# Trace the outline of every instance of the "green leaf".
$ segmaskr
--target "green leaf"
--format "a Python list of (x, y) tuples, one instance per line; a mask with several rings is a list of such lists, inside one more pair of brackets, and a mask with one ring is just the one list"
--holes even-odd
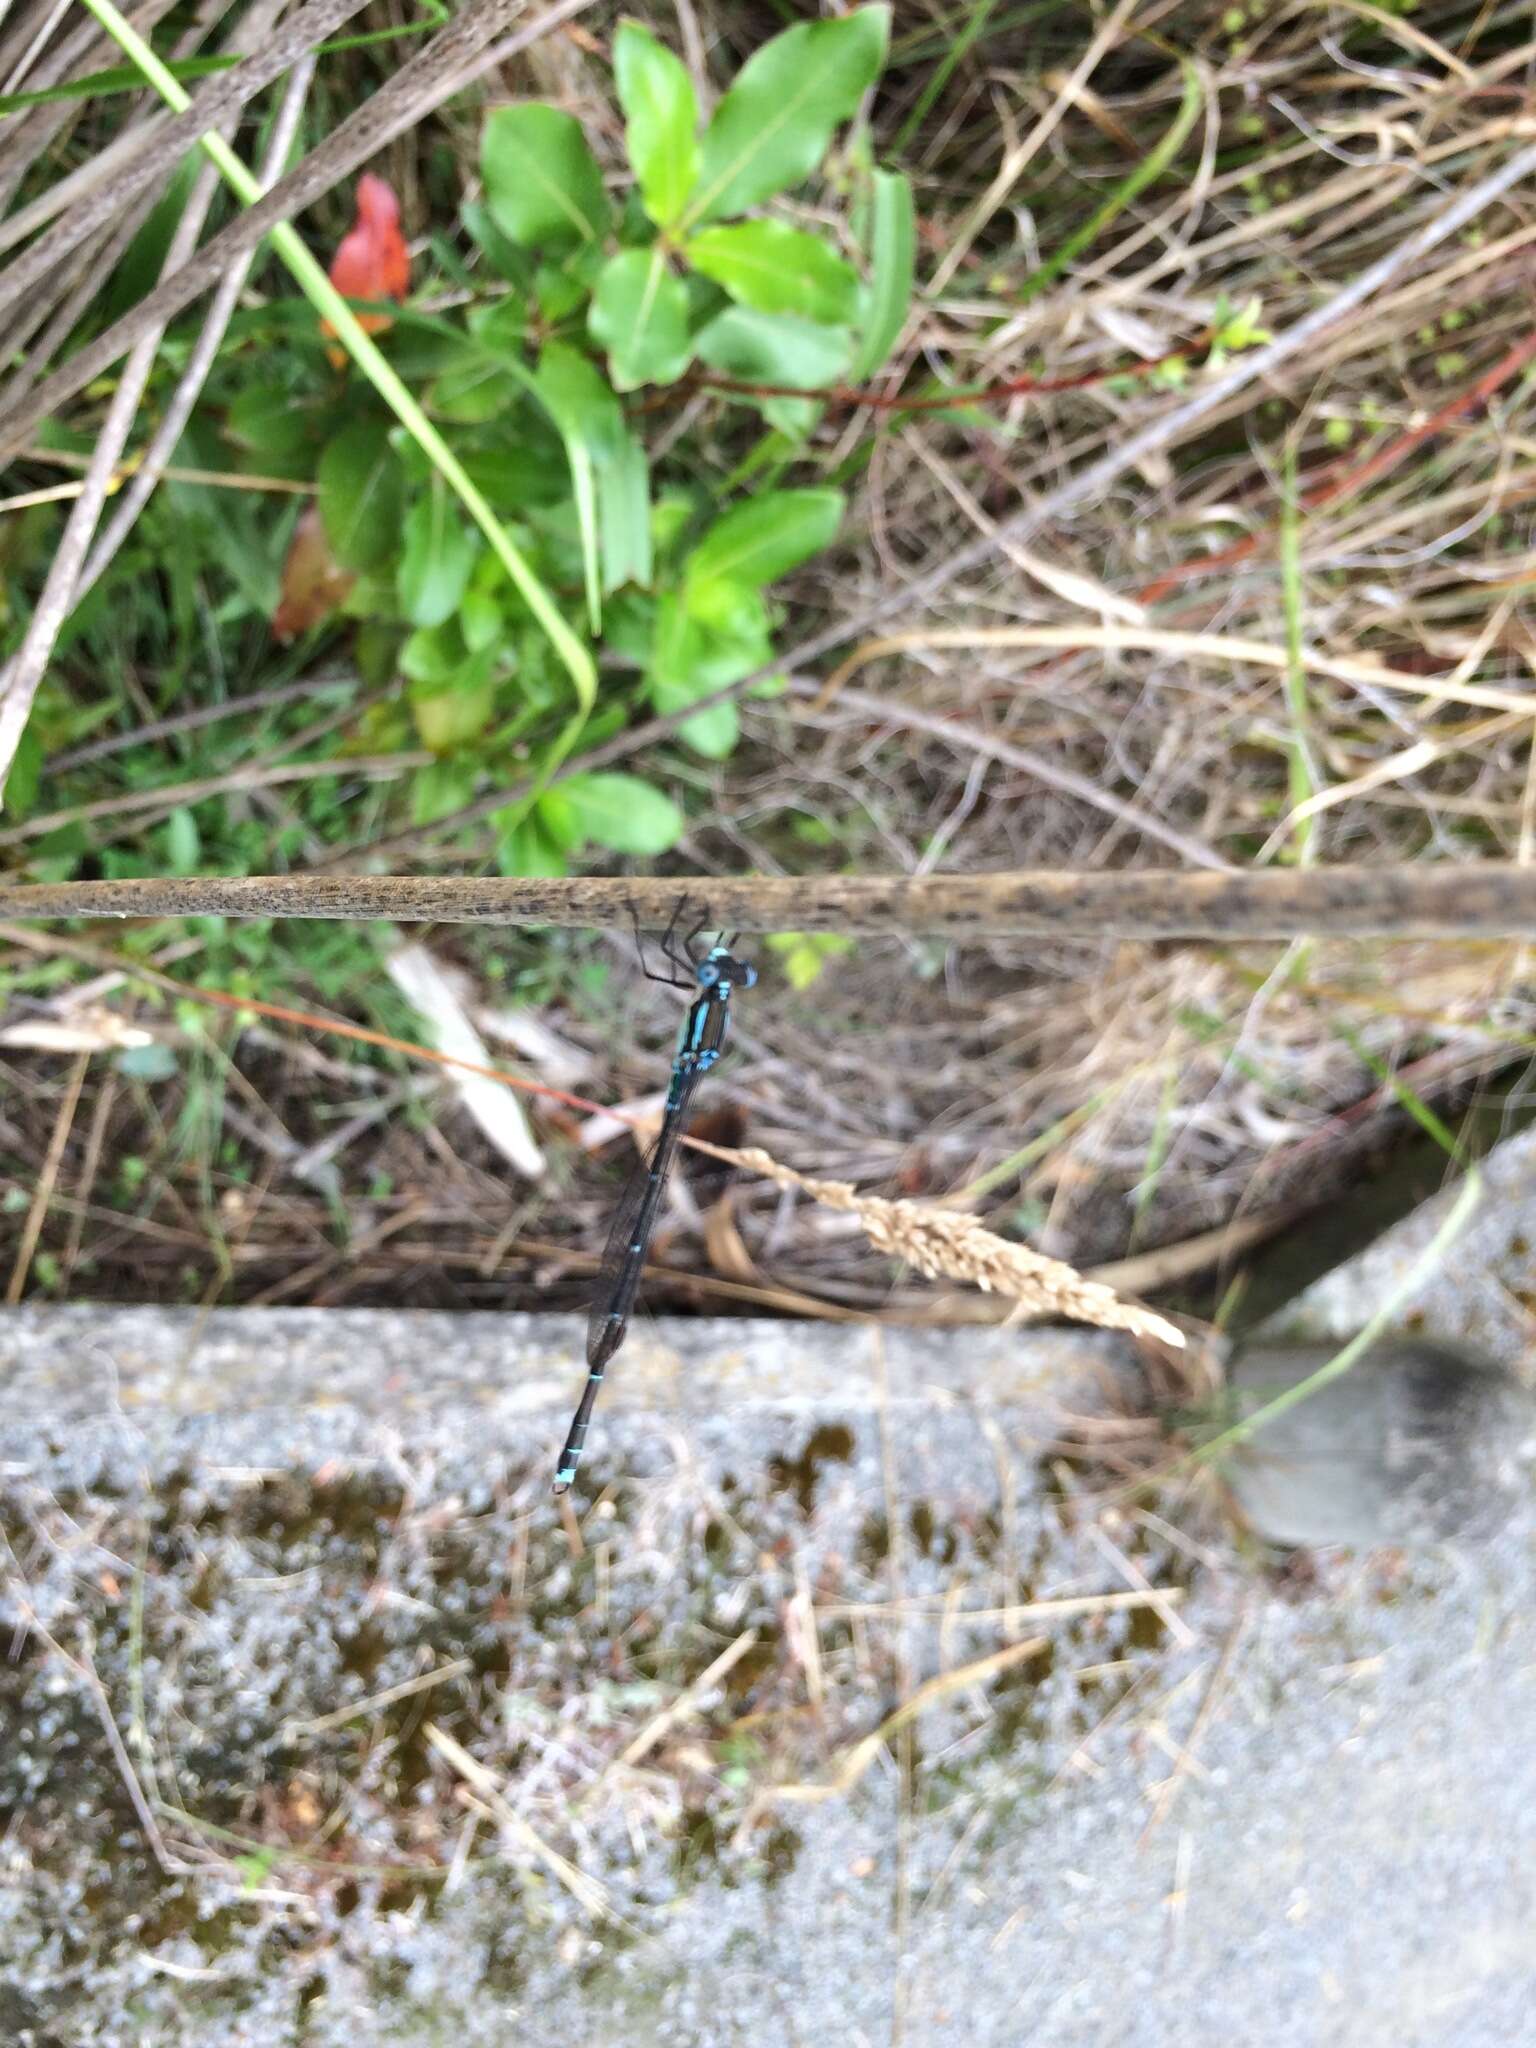
[[(678, 728), (679, 737), (697, 753), (709, 760), (726, 760), (735, 749), (740, 739), (740, 719), (736, 704), (728, 700), (719, 703), (684, 720)], [(657, 710), (664, 714), (681, 709), (691, 699), (687, 692), (670, 686), (658, 686), (654, 694)]]
[(541, 262), (535, 274), (534, 295), (544, 326), (552, 329), (574, 316), (588, 298), (605, 255), (599, 242), (584, 244), (560, 261)]
[(685, 216), (690, 222), (740, 213), (807, 177), (820, 161), (837, 126), (852, 115), (884, 63), (890, 19), (889, 6), (866, 6), (841, 19), (799, 24), (769, 41), (748, 61), (715, 112), (704, 139), (699, 179)]
[(45, 756), (43, 743), (30, 725), (24, 729), (16, 746), (8, 775), (0, 776), (0, 786), (3, 790), (5, 806), (13, 821), (24, 819), (32, 810), (36, 802)]
[(760, 591), (748, 584), (721, 577), (709, 579), (690, 578), (681, 597), (687, 617), (710, 629), (719, 641), (741, 647), (756, 663), (768, 657), (768, 611)]
[(605, 607), (605, 648), (612, 658), (644, 668), (650, 660), (657, 602), (651, 593), (631, 586), (616, 593)]
[(496, 830), (498, 867), (504, 876), (530, 878), (561, 877), (567, 870), (563, 852), (542, 827), (541, 807), (536, 807), (533, 815), (523, 816), (520, 810), (512, 808), (492, 814), (492, 825)]
[[(740, 717), (736, 700), (726, 699), (681, 720), (677, 728), (679, 738), (696, 753), (713, 762), (728, 759), (740, 741)], [(651, 700), (658, 715), (673, 716), (686, 712), (689, 705), (724, 685), (716, 684), (706, 689), (701, 681), (658, 680), (652, 685)]]
[(201, 838), (193, 811), (181, 805), (172, 811), (164, 826), (164, 843), (167, 866), (172, 875), (187, 876), (197, 872), (201, 855)]
[(432, 823), (467, 805), (474, 796), (476, 777), (473, 762), (458, 757), (437, 760), (416, 771), (411, 781), (411, 823), (418, 826)]
[(693, 189), (699, 166), (699, 148), (696, 134), (698, 111), (693, 85), (684, 64), (638, 23), (627, 19), (619, 24), (613, 44), (616, 85), (626, 118), (626, 146), (647, 213), (658, 226), (666, 228), (677, 222)]
[[(722, 579), (701, 585), (686, 598), (668, 591), (659, 600), (649, 676), (652, 701), (659, 713), (670, 715), (761, 667), (771, 656), (766, 607), (758, 591)], [(687, 720), (679, 730), (685, 742), (709, 758), (722, 758), (734, 748), (740, 731), (736, 704), (727, 701)]]
[(623, 411), (616, 397), (590, 359), (566, 344), (550, 342), (543, 347), (534, 381), (535, 389), (565, 442), (579, 444), (596, 460), (605, 460), (616, 451), (625, 432)]
[(491, 593), (480, 589), (469, 589), (465, 594), (459, 607), (458, 622), (466, 649), (471, 653), (477, 653), (501, 639), (505, 630), (502, 607)]
[(617, 451), (598, 467), (596, 477), (598, 495), (600, 548), (603, 592), (609, 595), (625, 584), (648, 585), (652, 572), (648, 466), (643, 445), (631, 434), (624, 435)]
[(745, 381), (792, 386), (797, 389), (814, 391), (837, 381), (847, 365), (852, 339), (845, 330), (813, 324), (794, 315), (764, 313), (736, 305), (720, 313), (696, 338), (696, 353), (711, 367)]
[(360, 422), (344, 429), (328, 443), (320, 458), (317, 475), (319, 508), (333, 554), (344, 567), (367, 571), (384, 561), (398, 547), (404, 489), (403, 471), (389, 444), (388, 431), (382, 422)]
[(729, 512), (711, 526), (686, 559), (688, 585), (725, 578), (758, 590), (829, 545), (841, 521), (845, 501), (839, 491), (823, 488), (766, 492)]
[(851, 266), (819, 237), (775, 221), (755, 220), (734, 225), (705, 228), (691, 238), (684, 252), (692, 268), (722, 286), (736, 302), (763, 312), (798, 314), (809, 320), (834, 324), (854, 319), (859, 281)]
[(544, 792), (537, 801), (532, 814), (545, 838), (563, 854), (574, 852), (581, 845), (582, 829), (575, 813), (565, 796), (564, 784)]
[(399, 649), (398, 664), (401, 672), (413, 682), (440, 686), (450, 682), (464, 662), (466, 651), (461, 634), (453, 627), (423, 628), (411, 634)]
[[(476, 435), (463, 454), (464, 468), (500, 515), (514, 515), (564, 502), (568, 484), (561, 467), (562, 448), (558, 436), (542, 409), (528, 408), (521, 414), (515, 430), (499, 430), (493, 435)], [(538, 551), (531, 530), (515, 519), (507, 519), (507, 527), (520, 549)], [(505, 570), (493, 556), (498, 576), (505, 581)]]
[(569, 442), (568, 449), (574, 502), (579, 532), (588, 625), (594, 638), (600, 635), (602, 628), (600, 543), (594, 465), (588, 450), (579, 443)]
[(877, 170), (873, 173), (872, 218), (870, 233), (870, 277), (859, 342), (850, 373), (855, 383), (867, 379), (883, 366), (899, 338), (906, 321), (912, 295), (915, 259), (915, 216), (912, 189), (907, 175)]
[(653, 502), (651, 518), (653, 548), (658, 556), (665, 557), (672, 553), (699, 511), (699, 500), (695, 491), (673, 488), (661, 490)]
[(555, 422), (566, 447), (580, 538), (588, 621), (595, 636), (601, 629), (601, 570), (595, 468), (615, 456), (624, 433), (623, 415), (617, 398), (588, 359), (564, 344), (549, 343), (543, 349), (535, 379), (535, 388)]
[(406, 619), (416, 627), (435, 627), (447, 621), (460, 607), (477, 554), (477, 544), (451, 510), (447, 489), (435, 476), (428, 492), (406, 515), (403, 532), (404, 545), (397, 574), (400, 605)]
[(647, 250), (627, 250), (611, 258), (599, 275), (588, 315), (589, 333), (608, 352), (611, 377), (617, 390), (630, 391), (646, 384), (666, 385), (676, 381), (687, 367), (692, 354), (688, 331), (688, 301), (685, 286), (668, 268), (663, 250), (658, 244)]
[(495, 711), (495, 692), (492, 672), (495, 662), (495, 649), (488, 649), (466, 661), (455, 674), (450, 686), (416, 683), (408, 693), (410, 711), (422, 744), (437, 753), (449, 753), (476, 740), (490, 723)]
[(399, 673), (398, 660), (402, 636), (393, 617), (364, 619), (353, 639), (352, 660), (363, 683), (373, 689), (382, 689), (396, 681)]
[(490, 303), (472, 306), (467, 315), (466, 325), (476, 344), (502, 361), (511, 362), (521, 367), (524, 350), (536, 324), (526, 295), (512, 290)]
[(481, 167), (492, 220), (520, 247), (563, 249), (602, 238), (609, 221), (609, 206), (598, 165), (587, 144), (579, 122), (569, 114), (539, 103), (495, 109), (486, 119), (481, 139)]
[(672, 799), (639, 778), (618, 773), (591, 773), (570, 777), (560, 786), (583, 837), (616, 853), (650, 857), (670, 849), (686, 829), (683, 813)]
[(115, 319), (140, 301), (160, 278), (172, 239), (184, 215), (199, 171), (198, 151), (192, 150), (182, 157), (169, 178), (166, 189), (132, 237), (126, 249), (118, 249), (101, 291), (101, 301), (107, 320)]
[(1252, 296), (1241, 307), (1233, 307), (1223, 294), (1218, 300), (1213, 319), (1212, 355), (1234, 353), (1264, 344), (1274, 339), (1273, 332), (1261, 324), (1263, 308), (1261, 298)]
[(314, 476), (316, 411), (297, 394), (278, 383), (252, 385), (239, 392), (230, 402), (224, 417), (224, 436), (239, 450), (242, 467), (306, 482)]
[(768, 947), (778, 956), (784, 976), (794, 990), (801, 992), (815, 984), (829, 960), (852, 951), (854, 942), (849, 938), (833, 934), (786, 932), (769, 935), (766, 941)]
[(427, 251), (446, 282), (458, 290), (471, 295), (477, 291), (480, 283), (449, 235), (435, 228), (428, 234)]
[(432, 751), (447, 754), (476, 740), (490, 723), (494, 708), (488, 690), (475, 694), (452, 691), (412, 696), (410, 706), (421, 744)]
[(466, 345), (458, 360), (447, 365), (431, 384), (426, 401), (433, 416), (458, 424), (477, 425), (506, 416), (516, 405), (524, 390), (510, 370), (472, 345)]
[(466, 231), (497, 274), (508, 281), (523, 286), (529, 283), (532, 266), (530, 260), (499, 228), (486, 207), (476, 202), (464, 202), (459, 212)]

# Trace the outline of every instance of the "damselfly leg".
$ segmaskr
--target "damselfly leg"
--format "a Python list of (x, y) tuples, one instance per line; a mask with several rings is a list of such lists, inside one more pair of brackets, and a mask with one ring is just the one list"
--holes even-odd
[(662, 957), (674, 971), (669, 974), (658, 974), (650, 969), (646, 955), (644, 939), (637, 915), (631, 905), (631, 917), (642, 974), (648, 979), (663, 985), (690, 990), (696, 989), (696, 973), (690, 946), (702, 928), (702, 919), (682, 943), (684, 956), (679, 958), (675, 936), (678, 924), (687, 911), (690, 899), (685, 895), (678, 899), (660, 943)]
[(680, 940), (675, 939), (676, 927), (681, 917), (686, 914), (689, 899), (685, 897), (680, 900), (662, 942), (662, 951), (669, 962), (686, 980), (686, 985), (693, 985), (697, 977), (697, 964), (693, 950), (694, 944), (704, 929), (708, 914), (706, 905), (701, 916)]

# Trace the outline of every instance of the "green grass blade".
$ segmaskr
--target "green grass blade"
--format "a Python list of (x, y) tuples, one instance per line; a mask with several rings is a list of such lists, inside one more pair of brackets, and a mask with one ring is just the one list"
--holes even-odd
[(1107, 1103), (1117, 1096), (1133, 1077), (1125, 1076), (1096, 1091), (1087, 1099), (1009, 1156), (973, 1179), (949, 1199), (960, 1206), (973, 1205), (1000, 1186), (1017, 1177), (1085, 1124)]
[[(142, 89), (145, 74), (135, 66), (127, 65), (103, 69), (54, 87), (0, 96), (0, 118), (36, 106), (89, 98), (100, 98)], [(419, 0), (425, 11), (418, 19), (403, 24), (331, 40), (318, 46), (313, 54), (317, 57), (363, 48), (444, 26), (450, 17), (442, 0)], [(167, 72), (179, 83), (197, 80), (235, 66), (242, 58), (232, 54), (214, 55), (166, 62)]]
[(1345, 1374), (1387, 1329), (1394, 1327), (1403, 1305), (1434, 1270), (1469, 1221), (1482, 1196), (1482, 1180), (1475, 1167), (1469, 1171), (1454, 1205), (1432, 1240), (1363, 1329), (1317, 1371), (1280, 1394), (1189, 1454), (1188, 1462), (1206, 1465), (1262, 1427)]
[[(572, 630), (545, 587), (500, 524), (490, 506), (387, 359), (361, 327), (352, 310), (290, 223), (273, 227), (269, 240), (306, 297), (335, 331), (336, 337), (475, 521), (558, 654), (571, 679), (578, 699), (578, 719), (563, 731), (547, 772), (552, 774), (595, 704), (596, 674), (591, 655)], [(191, 101), (163, 63), (121, 15), (112, 0), (82, 0), (84, 4), (172, 109), (185, 112)], [(200, 146), (244, 204), (254, 205), (263, 196), (260, 185), (247, 166), (216, 133), (201, 136)]]
[(1358, 1058), (1393, 1095), (1424, 1132), (1457, 1164), (1463, 1163), (1461, 1148), (1454, 1134), (1440, 1117), (1411, 1087), (1392, 1072), (1381, 1059), (1367, 1048), (1353, 1029), (1341, 1020), (1334, 1019), (1332, 1028)]
[(881, 369), (901, 335), (910, 307), (915, 267), (915, 214), (912, 187), (905, 173), (873, 172), (870, 302), (862, 336), (848, 376), (857, 385)]
[(1027, 303), (1049, 287), (1083, 250), (1091, 246), (1107, 225), (1131, 204), (1143, 189), (1161, 176), (1183, 145), (1203, 107), (1206, 94), (1195, 65), (1185, 62), (1182, 67), (1184, 83), (1180, 106), (1168, 131), (1076, 233), (1029, 278), (1017, 296), (1019, 304)]
[(980, 0), (972, 7), (965, 23), (933, 70), (912, 110), (895, 138), (891, 153), (898, 158), (906, 151), (914, 135), (947, 85), (950, 78), (986, 27), (997, 4), (997, 0)]
[[(1310, 735), (1310, 713), (1303, 648), (1304, 595), (1301, 566), (1300, 509), (1294, 442), (1286, 443), (1279, 539), (1283, 611), (1285, 618), (1287, 664), (1284, 676), (1285, 697), (1291, 729), (1289, 789), (1293, 809), (1313, 799), (1319, 787)], [(1315, 863), (1317, 816), (1308, 814), (1296, 826), (1296, 849), (1298, 864), (1305, 867)]]
[(1145, 1165), (1136, 1192), (1133, 1209), (1131, 1245), (1138, 1243), (1148, 1213), (1155, 1201), (1171, 1146), (1174, 1110), (1178, 1099), (1180, 1074), (1177, 1066), (1170, 1066), (1164, 1080)]

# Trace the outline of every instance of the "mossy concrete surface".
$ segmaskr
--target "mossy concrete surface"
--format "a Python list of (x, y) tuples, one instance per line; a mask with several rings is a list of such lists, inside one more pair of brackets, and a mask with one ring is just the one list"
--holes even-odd
[(619, 1359), (567, 1517), (549, 1495), (550, 1466), (580, 1380), (576, 1326), (564, 1319), (68, 1309), (11, 1311), (0, 1325), (5, 1665), (0, 1668), (0, 2029), (17, 2044), (376, 2043), (953, 2043), (1487, 2048), (1530, 2040), (1536, 1843), (1531, 1524), (1519, 1515), (1483, 1548), (1323, 1558), (1290, 1569), (1233, 1539), (1207, 1490), (1090, 1499), (1069, 1413), (1110, 1407), (1126, 1355), (1104, 1338), (1047, 1332), (885, 1333), (759, 1323), (650, 1325)]
[[(1464, 1190), (1465, 1182), (1447, 1161), (1445, 1189), (1377, 1238), (1366, 1250), (1333, 1268), (1270, 1318), (1259, 1334), (1265, 1338), (1342, 1342), (1376, 1314), (1383, 1302), (1399, 1300), (1392, 1321), (1404, 1333), (1471, 1347), (1536, 1385), (1536, 1128), (1505, 1139), (1479, 1165), (1480, 1197), (1457, 1234), (1436, 1250), (1436, 1244)], [(1325, 1209), (1306, 1227), (1326, 1233), (1331, 1218)]]

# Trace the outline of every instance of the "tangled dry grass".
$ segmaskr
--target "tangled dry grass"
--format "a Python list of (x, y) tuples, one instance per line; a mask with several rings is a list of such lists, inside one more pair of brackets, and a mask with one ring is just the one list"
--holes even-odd
[[(683, 852), (691, 870), (783, 872), (817, 846), (871, 869), (1172, 863), (1180, 846), (1223, 861), (1530, 858), (1536, 814), (1526, 700), (1534, 642), (1525, 612), (1531, 188), (1519, 184), (1255, 389), (1124, 475), (1108, 496), (926, 596), (847, 681), (745, 706), (749, 737)], [(1236, 308), (1281, 335), (1503, 165), (1534, 133), (1522, 83), (1534, 49), (1520, 9), (1430, 5), (1408, 20), (1346, 8), (1120, 8), (1100, 22), (1064, 10), (1041, 29), (990, 17), (951, 67), (945, 22), (904, 19), (874, 118), (877, 145), (915, 175), (926, 259), (904, 370), (968, 388), (1030, 371), (1063, 388), (950, 411), (830, 413), (808, 467), (829, 476), (868, 453), (850, 544), (795, 589), (794, 616), (817, 626), (869, 612), (1169, 413), (1211, 371), (1206, 345)], [(804, 996), (765, 981), (742, 1025), (734, 1083), (757, 1143), (812, 1174), (963, 1200), (988, 1226), (1085, 1265), (1182, 1245), (1234, 1218), (1278, 1216), (1345, 1183), (1406, 1118), (1404, 1092), (1455, 1116), (1487, 1074), (1523, 1060), (1534, 1024), (1522, 947), (1230, 949), (995, 945), (947, 955), (915, 943), (839, 959)], [(292, 1171), (336, 1135), (323, 1050), (246, 1033), (186, 1060), (188, 1022), (139, 1007), (134, 1020), (182, 1056), (181, 1075), (155, 1092), (113, 1077), (98, 1043), (77, 1092), (55, 1053), (9, 1054), (6, 1149), (16, 1214), (32, 1202), (31, 1170), (59, 1138), (53, 1200), (18, 1284), (172, 1289), (197, 1298), (489, 1301), (577, 1267), (603, 1200), (531, 1197), (510, 1230), (500, 1166), (449, 1111), (443, 1138), (400, 1126), (413, 1084), (347, 1069), (346, 1138), (325, 1155), (337, 1181), (313, 1193)], [(111, 161), (148, 148), (156, 121), (55, 103), (12, 123), (0, 171), (38, 233)], [(757, 1218), (759, 1259), (802, 1293), (857, 1310), (890, 1298), (848, 1237), (800, 1231), (784, 1205)], [(646, 1085), (668, 1029), (665, 1017), (567, 996), (558, 1022), (597, 1096)], [(605, 9), (592, 7), (492, 75), (499, 88), (555, 96), (603, 132)], [(32, 385), (110, 272), (128, 214), (84, 238), (7, 330)], [(47, 85), (103, 58), (86, 29), (19, 12), (0, 56), (8, 84)], [(52, 988), (27, 982), (11, 1021), (56, 1023), (81, 1000), (62, 965)], [(102, 1160), (148, 1162), (132, 1217), (99, 1199)], [(1158, 150), (1188, 103), (1197, 115), (1157, 181), (1128, 193), (1126, 169)], [(156, 823), (138, 795), (89, 823), (100, 847)], [(283, 760), (249, 763), (242, 800), (271, 812)], [(762, 28), (744, 15), (705, 21), (700, 34), (741, 54)], [(1107, 200), (1095, 239), (1053, 272), (1041, 268)], [(1365, 678), (1380, 663), (1423, 679), (1422, 696), (1380, 690)], [(401, 135), (386, 164), (410, 202), (416, 137)], [(467, 157), (473, 125), (449, 108), (430, 132)], [(196, 940), (172, 934), (157, 957), (196, 978)], [(107, 432), (97, 398), (68, 406), (72, 430)], [(1117, 648), (1094, 642), (1105, 621), (1136, 627)], [(349, 1257), (334, 1242), (336, 1196), (348, 1214)], [(425, 828), (410, 857), (440, 859)]]

